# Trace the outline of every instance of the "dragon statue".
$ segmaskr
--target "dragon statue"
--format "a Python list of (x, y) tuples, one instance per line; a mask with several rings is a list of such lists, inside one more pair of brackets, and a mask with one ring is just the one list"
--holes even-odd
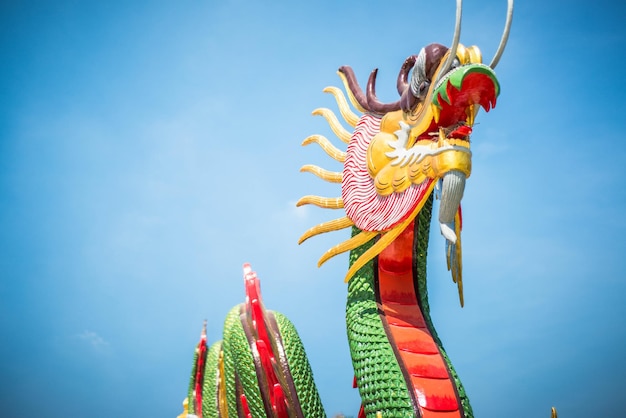
[[(323, 254), (318, 265), (339, 254), (350, 251), (350, 266), (345, 277), (348, 287), (346, 318), (349, 343), (355, 375), (354, 386), (358, 388), (362, 401), (359, 417), (470, 418), (474, 416), (467, 394), (443, 347), (430, 318), (426, 284), (426, 262), (434, 194), (439, 198), (438, 224), (446, 242), (447, 266), (458, 289), (460, 304), (464, 304), (463, 291), (461, 239), (462, 218), (460, 205), (467, 177), (471, 174), (470, 137), (476, 116), (481, 107), (488, 111), (495, 106), (500, 89), (494, 70), (505, 48), (512, 20), (513, 1), (509, 0), (504, 31), (498, 48), (489, 65), (483, 64), (480, 50), (475, 46), (464, 47), (460, 42), (462, 0), (457, 0), (455, 31), (450, 49), (439, 44), (430, 44), (405, 60), (397, 78), (398, 101), (384, 104), (377, 98), (375, 89), (377, 70), (373, 70), (363, 92), (350, 66), (340, 67), (338, 72), (347, 94), (335, 86), (323, 89), (335, 97), (342, 119), (354, 129), (349, 132), (330, 109), (317, 109), (312, 114), (324, 116), (336, 136), (348, 146), (343, 152), (322, 135), (312, 135), (304, 140), (303, 145), (316, 143), (333, 159), (343, 163), (343, 172), (332, 172), (312, 164), (301, 168), (327, 181), (341, 184), (341, 197), (304, 196), (297, 204), (344, 210), (346, 216), (314, 226), (302, 235), (300, 243), (318, 234), (351, 228), (351, 237)], [(301, 341), (293, 325), (285, 316), (265, 309), (261, 299), (259, 279), (247, 263), (244, 267), (245, 303), (233, 308), (226, 317), (222, 341), (207, 345), (205, 328), (195, 352), (188, 394), (181, 417), (321, 417), (325, 415)]]

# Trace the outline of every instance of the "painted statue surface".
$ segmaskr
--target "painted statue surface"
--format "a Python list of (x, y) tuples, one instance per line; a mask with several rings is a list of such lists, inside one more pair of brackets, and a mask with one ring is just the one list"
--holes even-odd
[[(513, 0), (509, 0), (503, 34), (498, 49), (488, 65), (483, 63), (479, 47), (461, 45), (461, 0), (457, 1), (455, 30), (450, 48), (436, 43), (425, 46), (401, 65), (397, 80), (398, 101), (383, 104), (376, 96), (377, 69), (372, 72), (363, 89), (350, 66), (340, 66), (338, 73), (344, 88), (328, 87), (323, 91), (335, 96), (340, 118), (330, 109), (317, 109), (312, 113), (325, 117), (339, 142), (315, 134), (305, 138), (303, 145), (317, 144), (331, 158), (343, 164), (342, 172), (333, 172), (316, 165), (306, 165), (300, 169), (341, 187), (339, 197), (303, 196), (297, 204), (342, 210), (342, 217), (309, 228), (300, 239), (300, 243), (319, 234), (346, 229), (351, 231), (350, 237), (327, 251), (320, 257), (319, 266), (335, 255), (349, 252), (350, 265), (345, 276), (348, 290), (346, 313), (347, 331), (357, 387), (363, 402), (358, 417), (470, 418), (474, 416), (468, 397), (431, 321), (427, 294), (426, 265), (433, 201), (439, 199), (435, 220), (446, 242), (447, 267), (458, 289), (460, 304), (464, 305), (461, 242), (462, 220), (461, 200), (473, 167), (470, 136), (481, 107), (487, 112), (496, 106), (500, 86), (494, 70), (505, 48), (512, 20)], [(233, 308), (226, 317), (222, 341), (208, 345), (205, 330), (195, 351), (191, 378), (183, 417), (325, 417), (325, 413), (313, 379), (313, 373), (294, 325), (283, 315), (264, 308), (257, 274), (245, 263), (244, 268), (245, 302)]]

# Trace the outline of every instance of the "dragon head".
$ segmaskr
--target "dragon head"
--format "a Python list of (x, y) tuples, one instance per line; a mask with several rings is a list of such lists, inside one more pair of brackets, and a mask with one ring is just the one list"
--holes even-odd
[(469, 140), (476, 115), (481, 106), (487, 111), (495, 106), (499, 90), (499, 84), (492, 67), (482, 64), (480, 51), (476, 46), (466, 47), (458, 44), (455, 51), (438, 44), (431, 44), (421, 50), (419, 54), (408, 59), (408, 63), (414, 62), (411, 80), (404, 83), (398, 110), (386, 113), (382, 118), (379, 132), (369, 144), (367, 155), (367, 167), (379, 195), (384, 196), (402, 192), (429, 179), (442, 181), (442, 201), (440, 219), (442, 233), (453, 245), (456, 241), (456, 235), (451, 227), (462, 197), (466, 179), (471, 173), (471, 153)]
[(364, 114), (360, 119), (349, 113), (346, 101), (337, 90), (327, 90), (336, 96), (342, 115), (356, 129), (351, 135), (336, 127), (336, 119), (328, 109), (319, 109), (313, 113), (325, 116), (339, 137), (349, 144), (345, 156), (336, 152), (328, 153), (344, 163), (342, 175), (320, 174), (326, 180), (342, 182), (341, 199), (316, 199), (306, 196), (298, 204), (311, 203), (326, 207), (344, 207), (347, 217), (330, 224), (317, 226), (303, 235), (301, 241), (315, 234), (353, 225), (362, 230), (361, 234), (329, 250), (320, 260), (320, 264), (336, 254), (353, 249), (376, 236), (381, 237), (369, 251), (353, 264), (347, 275), (346, 280), (368, 261), (377, 255), (403, 231), (419, 212), (436, 185), (440, 185), (441, 200), (439, 218), (441, 231), (446, 239), (448, 262), (453, 278), (458, 284), (462, 303), (460, 230), (461, 226), (460, 203), (463, 196), (466, 180), (471, 174), (470, 138), (477, 113), (481, 107), (488, 111), (495, 106), (500, 89), (494, 70), (506, 46), (512, 20), (513, 0), (509, 0), (505, 28), (498, 48), (489, 65), (483, 64), (480, 49), (475, 46), (466, 47), (460, 43), (462, 0), (457, 0), (456, 23), (451, 48), (434, 43), (422, 48), (418, 54), (409, 56), (402, 65), (397, 78), (398, 101), (383, 104), (376, 96), (377, 68), (371, 72), (364, 92), (360, 87), (350, 66), (341, 66), (339, 71), (351, 104)]
[(429, 179), (442, 180), (442, 203), (439, 217), (442, 233), (454, 245), (457, 236), (451, 227), (462, 197), (466, 179), (471, 173), (470, 137), (476, 115), (481, 107), (488, 111), (495, 106), (500, 89), (494, 70), (504, 50), (508, 38), (512, 16), (512, 1), (510, 0), (504, 32), (497, 52), (489, 65), (483, 64), (481, 52), (477, 46), (466, 47), (459, 43), (461, 23), (461, 1), (457, 1), (457, 17), (452, 46), (448, 48), (439, 44), (430, 44), (404, 62), (398, 76), (397, 87), (400, 99), (394, 103), (382, 103), (376, 98), (375, 89), (376, 69), (370, 76), (367, 87), (366, 101), (370, 111), (381, 113), (382, 117), (379, 133), (372, 139), (367, 152), (367, 167), (379, 195), (384, 196), (403, 192), (412, 185), (420, 184)]

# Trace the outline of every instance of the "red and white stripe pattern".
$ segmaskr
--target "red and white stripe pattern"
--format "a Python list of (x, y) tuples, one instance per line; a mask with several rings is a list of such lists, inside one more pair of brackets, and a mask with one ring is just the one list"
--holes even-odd
[(425, 192), (432, 181), (430, 179), (418, 185), (412, 185), (403, 192), (384, 196), (378, 194), (374, 185), (374, 181), (368, 173), (366, 159), (368, 146), (375, 134), (379, 132), (381, 118), (368, 114), (361, 116), (349, 143), (343, 171), (342, 194), (345, 212), (358, 228), (365, 231), (387, 231), (408, 217), (422, 199), (426, 198)]

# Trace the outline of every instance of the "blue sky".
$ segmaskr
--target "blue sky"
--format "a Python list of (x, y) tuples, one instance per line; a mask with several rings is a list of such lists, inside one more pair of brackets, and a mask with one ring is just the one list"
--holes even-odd
[[(297, 245), (297, 238), (310, 226), (338, 216), (328, 210), (294, 207), (302, 194), (338, 196), (338, 188), (297, 170), (309, 162), (335, 170), (340, 168), (315, 146), (300, 147), (301, 140), (313, 133), (331, 135), (324, 120), (309, 113), (317, 107), (335, 107), (333, 98), (321, 89), (340, 84), (335, 72), (340, 65), (351, 65), (361, 81), (377, 66), (379, 98), (395, 100), (395, 76), (404, 59), (430, 42), (451, 43), (455, 2), (390, 1), (244, 2), (172, 2), (11, 1), (0, 4), (0, 328), (0, 409), (5, 416), (173, 417), (180, 412), (203, 319), (208, 319), (210, 341), (219, 339), (225, 313), (243, 300), (242, 264), (249, 261), (261, 279), (265, 305), (289, 316), (304, 340), (327, 413), (357, 414), (359, 400), (352, 379), (344, 322), (347, 257), (335, 257), (318, 270), (316, 260), (329, 247), (345, 239), (347, 231), (328, 234)], [(497, 69), (502, 91), (494, 111), (480, 114), (473, 135), (473, 171), (463, 199), (465, 307), (461, 309), (443, 257), (443, 238), (434, 230), (430, 246), (429, 287), (433, 321), (469, 393), (476, 417), (547, 417), (553, 404), (564, 418), (622, 415), (626, 338), (625, 188), (626, 150), (620, 145), (626, 88), (620, 70), (626, 39), (626, 6), (619, 1), (571, 2), (519, 1), (517, 5), (509, 45)], [(466, 0), (461, 43), (480, 46), (486, 61), (494, 54), (504, 22), (505, 1)]]

